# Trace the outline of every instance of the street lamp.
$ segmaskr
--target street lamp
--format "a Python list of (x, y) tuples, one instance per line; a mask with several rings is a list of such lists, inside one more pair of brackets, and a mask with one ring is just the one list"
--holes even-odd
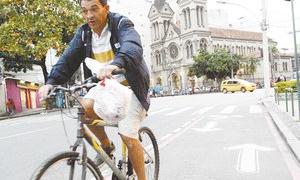
[[(263, 36), (263, 51), (264, 77), (264, 81), (265, 97), (268, 97), (270, 94), (270, 72), (269, 53), (268, 46), (267, 27), (266, 18), (267, 14), (266, 13), (265, 0), (262, 0), (262, 17), (261, 28)], [(257, 20), (258, 20), (256, 16), (251, 10), (244, 6), (240, 4), (228, 2), (226, 1), (216, 1), (217, 3), (224, 4), (229, 4), (238, 6), (243, 8), (247, 10), (252, 13)]]
[(286, 0), (284, 1), (289, 1), (291, 2), (292, 18), (293, 28), (294, 44), (294, 54), (296, 65), (296, 77), (297, 87), (298, 103), (298, 110), (299, 114), (298, 119), (300, 118), (300, 92), (299, 75), (299, 63), (297, 50), (296, 33), (295, 23), (294, 8), (294, 0)]

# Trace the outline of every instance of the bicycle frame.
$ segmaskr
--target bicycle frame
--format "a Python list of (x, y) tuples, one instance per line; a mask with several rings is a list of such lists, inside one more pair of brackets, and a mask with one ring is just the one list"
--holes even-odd
[[(82, 180), (86, 180), (85, 179), (87, 164), (87, 152), (85, 144), (83, 140), (84, 139), (88, 140), (87, 141), (92, 147), (101, 157), (104, 161), (111, 169), (116, 176), (121, 180), (126, 180), (126, 175), (119, 169), (115, 165), (114, 161), (109, 157), (101, 146), (101, 142), (98, 139), (93, 133), (87, 126), (85, 122), (84, 115), (84, 108), (80, 105), (77, 112), (78, 116), (77, 138), (76, 142), (75, 142), (74, 146), (71, 147), (72, 151), (76, 151), (77, 148), (82, 145), (82, 153), (81, 155), (83, 167), (82, 172)], [(102, 120), (93, 120), (93, 122), (89, 125), (104, 126), (112, 126), (116, 127), (118, 125), (114, 124), (109, 124), (105, 122)], [(123, 160), (126, 160), (127, 151), (126, 147), (124, 143), (122, 143), (122, 156)]]

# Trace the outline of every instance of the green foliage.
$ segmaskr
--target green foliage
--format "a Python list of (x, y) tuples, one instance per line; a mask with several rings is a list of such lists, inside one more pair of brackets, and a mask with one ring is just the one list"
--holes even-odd
[(238, 70), (239, 66), (239, 60), (241, 57), (237, 55), (231, 55), (230, 52), (229, 52), (224, 49), (220, 49), (212, 53), (203, 50), (199, 52), (197, 56), (194, 56), (194, 63), (190, 69), (189, 70), (189, 74), (187, 75), (191, 76), (196, 75), (197, 77), (206, 76), (210, 79), (214, 79), (215, 78), (219, 79), (223, 79), (227, 76), (231, 76), (231, 68), (235, 72)]
[[(60, 54), (65, 49), (68, 40), (72, 37), (75, 30), (83, 21), (79, 13), (80, 13), (79, 7), (73, 1), (67, 0), (1, 0), (0, 3), (0, 26), (0, 51), (5, 59), (6, 68), (14, 67), (8, 64), (17, 64), (21, 65), (24, 61), (28, 62), (39, 61), (44, 61), (46, 53), (51, 48), (55, 48)], [(23, 71), (30, 67), (30, 63), (24, 63), (23, 68), (16, 68)]]
[(286, 88), (292, 88), (294, 92), (295, 91), (297, 90), (296, 80), (289, 80), (291, 81), (286, 81), (278, 82), (274, 84), (276, 88), (277, 87), (278, 88), (277, 91), (279, 93), (284, 93), (286, 90)]

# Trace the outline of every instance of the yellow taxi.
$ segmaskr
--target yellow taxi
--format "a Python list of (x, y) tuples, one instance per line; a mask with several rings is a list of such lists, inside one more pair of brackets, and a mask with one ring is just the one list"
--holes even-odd
[(234, 93), (235, 92), (240, 91), (244, 93), (247, 91), (253, 92), (256, 88), (256, 84), (249, 82), (245, 80), (237, 79), (230, 79), (222, 81), (221, 86), (221, 91), (224, 93), (230, 92)]

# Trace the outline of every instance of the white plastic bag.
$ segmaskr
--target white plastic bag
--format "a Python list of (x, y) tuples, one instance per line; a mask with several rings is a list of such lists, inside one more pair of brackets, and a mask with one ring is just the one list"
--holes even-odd
[(125, 86), (121, 85), (120, 83), (113, 79), (104, 79), (98, 83), (98, 85), (91, 89), (90, 90), (85, 97), (86, 98), (90, 98), (94, 100), (94, 110), (97, 115), (105, 121), (111, 123), (117, 123), (125, 117), (127, 113), (128, 107), (128, 97), (130, 97), (131, 90), (129, 89)]
[[(85, 98), (90, 98), (94, 100), (94, 110), (97, 115), (105, 121), (111, 123), (116, 123), (122, 119), (126, 116), (128, 107), (130, 94), (132, 91), (128, 87), (124, 86), (114, 79), (104, 79), (98, 83), (98, 85), (90, 89), (88, 93), (86, 94)], [(99, 70), (104, 67), (108, 63), (101, 63), (95, 60), (90, 58), (85, 58), (85, 62), (87, 66), (92, 72), (93, 74), (97, 74)]]

